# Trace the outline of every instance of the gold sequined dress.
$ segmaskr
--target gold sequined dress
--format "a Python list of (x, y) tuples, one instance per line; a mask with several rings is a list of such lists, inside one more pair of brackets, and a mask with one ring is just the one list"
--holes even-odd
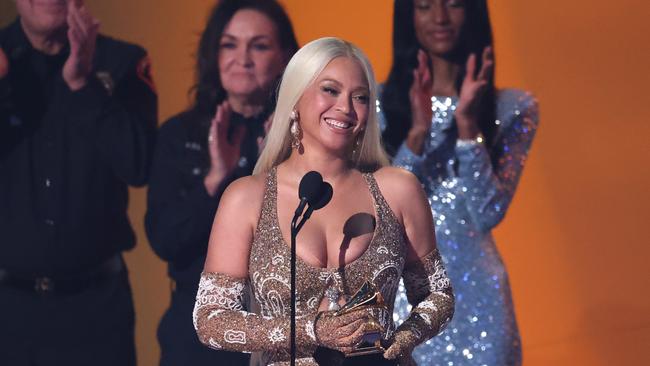
[[(200, 284), (194, 314), (195, 326), (200, 339), (211, 348), (246, 352), (263, 351), (262, 361), (266, 364), (279, 365), (289, 361), (290, 269), (290, 249), (280, 230), (277, 211), (277, 169), (273, 168), (268, 174), (260, 216), (251, 247), (248, 279), (235, 279), (219, 273), (203, 273)], [(372, 173), (363, 174), (373, 199), (375, 212), (375, 230), (367, 250), (357, 259), (341, 268), (323, 268), (311, 266), (297, 257), (297, 299), (296, 314), (298, 354), (298, 365), (315, 365), (312, 355), (316, 347), (313, 321), (326, 291), (334, 286), (345, 296), (352, 296), (366, 280), (372, 281), (381, 292), (390, 309), (379, 322), (387, 328), (387, 338), (395, 329), (392, 320), (392, 308), (399, 281), (403, 273), (406, 255), (404, 230), (382, 195)], [(440, 310), (433, 321), (427, 316), (428, 324), (436, 333), (450, 317), (453, 310), (453, 297), (450, 311), (446, 300), (451, 295), (448, 281), (440, 289)], [(260, 314), (253, 314), (242, 310), (248, 284), (252, 287), (253, 299), (259, 304)], [(424, 275), (424, 285), (426, 294), (431, 293), (432, 285)], [(435, 280), (440, 281), (439, 275)]]

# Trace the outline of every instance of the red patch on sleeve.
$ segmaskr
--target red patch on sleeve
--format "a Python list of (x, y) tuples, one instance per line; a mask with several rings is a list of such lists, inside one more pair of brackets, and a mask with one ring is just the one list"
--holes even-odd
[(145, 55), (138, 63), (136, 72), (138, 77), (146, 84), (147, 84), (154, 93), (157, 94), (155, 85), (152, 76), (152, 69), (151, 60), (149, 56)]

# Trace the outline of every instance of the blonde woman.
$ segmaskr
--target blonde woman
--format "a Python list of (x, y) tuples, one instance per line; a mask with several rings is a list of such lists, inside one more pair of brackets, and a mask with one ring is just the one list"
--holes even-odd
[[(452, 291), (436, 247), (430, 209), (417, 179), (410, 172), (390, 167), (381, 146), (375, 106), (376, 86), (372, 70), (366, 57), (357, 47), (337, 38), (323, 38), (307, 44), (290, 60), (283, 76), (272, 126), (265, 147), (252, 176), (239, 179), (228, 187), (221, 200), (213, 225), (206, 262), (199, 286), (194, 313), (194, 321), (200, 341), (213, 348), (244, 352), (262, 351), (265, 364), (281, 364), (289, 362), (290, 262), (289, 236), (292, 213), (299, 202), (297, 194), (300, 179), (307, 171), (316, 170), (333, 186), (333, 198), (328, 205), (314, 214), (300, 232), (297, 245), (297, 352), (299, 365), (317, 364), (312, 355), (318, 346), (348, 354), (359, 340), (372, 316), (383, 325), (386, 350), (382, 357), (407, 364), (414, 346), (436, 335), (452, 316), (454, 301)], [(390, 308), (388, 312), (372, 309), (356, 311), (335, 318), (330, 310), (343, 304), (366, 281), (371, 281), (381, 292)], [(391, 311), (399, 280), (403, 277), (414, 306), (410, 317), (396, 329), (392, 323)], [(243, 298), (249, 285), (262, 310), (260, 315), (242, 311)], [(362, 364), (362, 359), (351, 358), (346, 364)]]

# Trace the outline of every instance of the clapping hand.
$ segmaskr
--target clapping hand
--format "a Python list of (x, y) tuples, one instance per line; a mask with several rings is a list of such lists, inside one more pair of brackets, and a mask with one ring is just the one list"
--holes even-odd
[(70, 46), (70, 54), (63, 67), (63, 78), (70, 89), (74, 91), (78, 90), (86, 85), (87, 79), (91, 72), (97, 37), (100, 22), (90, 14), (82, 0), (69, 0), (68, 5), (67, 22), (68, 26), (67, 35)]
[(468, 58), (466, 65), (466, 74), (461, 87), (458, 105), (455, 114), (457, 123), (459, 130), (459, 137), (464, 138), (474, 138), (479, 132), (478, 124), (479, 112), (481, 101), (489, 85), (492, 77), (494, 64), (491, 46), (487, 47), (483, 50), (482, 57), (482, 66), (478, 73), (476, 73), (477, 63), (477, 55), (471, 54)]
[(210, 169), (204, 180), (205, 185), (207, 190), (210, 195), (214, 195), (218, 186), (223, 180), (229, 174), (233, 171), (241, 156), (241, 146), (245, 132), (245, 126), (236, 126), (230, 140), (228, 137), (228, 133), (230, 125), (231, 109), (229, 102), (225, 101), (217, 106), (216, 112), (214, 118), (212, 119), (208, 135), (208, 148), (211, 162)]
[(409, 98), (411, 106), (412, 120), (412, 129), (416, 129), (424, 131), (428, 131), (431, 123), (432, 115), (431, 103), (432, 85), (432, 78), (427, 55), (424, 51), (420, 49), (417, 56), (418, 62), (417, 68), (413, 70), (413, 80), (409, 92)]
[(409, 92), (409, 99), (411, 107), (411, 127), (407, 135), (406, 144), (414, 153), (419, 154), (422, 152), (423, 144), (425, 137), (428, 133), (431, 123), (432, 116), (431, 101), (433, 80), (429, 66), (429, 61), (425, 52), (420, 49), (417, 54), (418, 64), (417, 68), (413, 70), (413, 80)]

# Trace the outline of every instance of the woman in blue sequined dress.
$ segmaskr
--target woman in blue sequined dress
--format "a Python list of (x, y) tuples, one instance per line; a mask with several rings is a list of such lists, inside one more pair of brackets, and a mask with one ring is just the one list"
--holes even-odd
[[(478, 365), (501, 366), (521, 365), (521, 344), (506, 270), (490, 232), (503, 218), (513, 196), (538, 124), (537, 103), (529, 93), (513, 89), (495, 89), (493, 81), (494, 59), (492, 49), (491, 29), (485, 0), (396, 0), (394, 10), (394, 52), (393, 65), (381, 99), (381, 109), (385, 121), (384, 141), (394, 157), (393, 164), (410, 170), (419, 177), (429, 198), (435, 221), (437, 241), (456, 294), (456, 310), (452, 322), (441, 335), (416, 348), (413, 355), (418, 365)], [(397, 321), (402, 320), (410, 308), (401, 288), (395, 305)]]

